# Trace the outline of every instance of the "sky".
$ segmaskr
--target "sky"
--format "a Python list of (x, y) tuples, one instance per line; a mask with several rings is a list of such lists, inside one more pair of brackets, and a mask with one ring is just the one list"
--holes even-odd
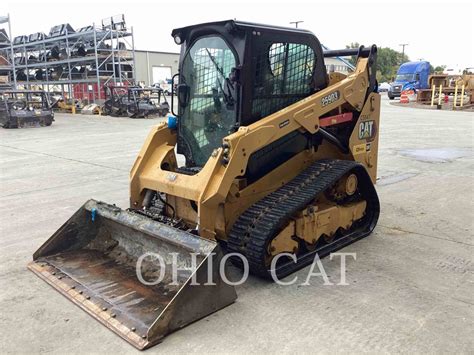
[(75, 29), (94, 23), (99, 24), (102, 18), (123, 13), (129, 27), (133, 26), (135, 45), (135, 49), (174, 52), (179, 52), (179, 48), (173, 41), (171, 34), (172, 29), (198, 23), (231, 19), (285, 26), (291, 26), (290, 21), (305, 21), (298, 26), (312, 31), (324, 45), (332, 49), (343, 48), (352, 41), (367, 45), (375, 44), (380, 47), (388, 47), (401, 51), (401, 44), (406, 42), (405, 52), (411, 60), (429, 60), (433, 66), (442, 65), (465, 67), (474, 67), (474, 2), (466, 0), (437, 2), (421, 0), (375, 1), (362, 2), (354, 1), (300, 1), (296, 0), (278, 1), (258, 0), (224, 1), (186, 1), (178, 0), (156, 1), (89, 1), (20, 1), (3, 0), (0, 6), (0, 15), (10, 14), (13, 37), (40, 31), (47, 33), (52, 26), (63, 23), (70, 23)]

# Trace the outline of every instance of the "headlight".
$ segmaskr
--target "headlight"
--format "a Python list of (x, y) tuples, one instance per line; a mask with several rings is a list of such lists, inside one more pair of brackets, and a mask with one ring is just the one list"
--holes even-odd
[(182, 42), (182, 40), (180, 36), (179, 35), (175, 35), (177, 36), (174, 36), (174, 40), (177, 45), (180, 45)]

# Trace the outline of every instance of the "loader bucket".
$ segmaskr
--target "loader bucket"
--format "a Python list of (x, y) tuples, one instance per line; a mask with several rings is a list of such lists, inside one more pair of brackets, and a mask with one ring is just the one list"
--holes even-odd
[[(236, 300), (235, 288), (222, 280), (219, 273), (222, 251), (217, 243), (117, 207), (90, 199), (43, 245), (36, 251), (28, 268), (73, 302), (110, 329), (139, 349), (144, 349), (158, 343), (167, 334), (226, 306)], [(137, 268), (137, 261), (141, 261), (141, 266)]]

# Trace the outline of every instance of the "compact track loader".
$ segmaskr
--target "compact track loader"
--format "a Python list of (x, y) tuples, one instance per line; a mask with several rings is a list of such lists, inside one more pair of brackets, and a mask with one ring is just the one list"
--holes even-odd
[[(223, 272), (228, 258), (253, 274), (266, 278), (281, 278), (311, 263), (316, 255), (324, 256), (368, 235), (375, 227), (379, 214), (379, 202), (374, 186), (376, 178), (380, 104), (376, 80), (376, 46), (323, 52), (319, 40), (310, 31), (233, 21), (223, 21), (175, 29), (171, 34), (181, 47), (178, 81), (176, 86), (177, 116), (155, 126), (147, 138), (130, 172), (130, 208), (126, 210), (91, 199), (35, 253), (29, 268), (68, 298), (109, 328), (140, 349), (156, 344), (167, 334), (234, 302), (236, 294)], [(357, 56), (356, 69), (348, 75), (326, 72), (324, 57)], [(176, 152), (184, 157), (185, 163), (179, 165)]]

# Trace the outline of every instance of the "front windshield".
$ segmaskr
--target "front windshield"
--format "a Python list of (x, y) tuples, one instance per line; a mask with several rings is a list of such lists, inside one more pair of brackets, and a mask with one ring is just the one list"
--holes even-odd
[(232, 68), (236, 66), (235, 55), (222, 38), (215, 36), (198, 39), (188, 52), (183, 62), (182, 77), (183, 82), (189, 87), (190, 94), (188, 103), (181, 114), (180, 125), (182, 136), (191, 150), (195, 166), (202, 166), (206, 163), (213, 150), (222, 144), (222, 139), (230, 133), (235, 126), (235, 107), (233, 95), (233, 85), (228, 78)]
[(414, 74), (398, 74), (395, 81), (397, 82), (401, 82), (410, 81), (414, 80)]

